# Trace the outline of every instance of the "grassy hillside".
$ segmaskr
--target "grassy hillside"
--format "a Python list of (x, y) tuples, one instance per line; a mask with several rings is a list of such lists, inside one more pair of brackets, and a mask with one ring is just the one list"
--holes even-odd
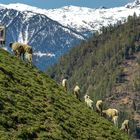
[[(140, 115), (140, 106), (137, 99), (140, 98), (139, 94), (140, 90), (139, 85), (140, 87), (140, 75), (134, 76), (133, 78), (133, 82), (128, 82), (124, 75), (124, 70), (127, 65), (123, 65), (126, 61), (135, 59), (137, 66), (131, 69), (137, 69), (136, 71), (134, 70), (127, 76), (131, 79), (131, 75), (137, 71), (138, 71), (138, 66), (140, 61), (138, 54), (140, 50), (140, 19), (135, 13), (133, 17), (129, 17), (126, 23), (122, 25), (120, 21), (116, 25), (102, 28), (102, 34), (97, 33), (92, 37), (88, 40), (83, 42), (74, 48), (71, 49), (71, 51), (62, 57), (60, 59), (59, 63), (48, 69), (47, 72), (50, 76), (59, 82), (61, 81), (62, 77), (67, 77), (69, 81), (69, 90), (72, 90), (76, 82), (78, 82), (81, 88), (81, 99), (85, 93), (89, 94), (92, 98), (95, 101), (99, 99), (105, 99), (106, 107), (113, 107), (119, 109), (122, 113), (120, 123), (124, 119), (131, 119), (132, 124), (131, 134), (134, 130), (135, 135), (138, 135), (140, 131), (140, 121), (135, 119), (134, 113), (136, 109), (132, 108), (135, 106), (137, 107), (137, 116)], [(115, 102), (115, 100), (121, 101), (121, 99), (126, 98), (127, 95), (129, 99), (126, 104), (122, 103), (118, 105), (118, 102)], [(118, 92), (115, 87), (121, 85), (119, 86), (123, 86), (123, 82), (125, 86), (125, 90)], [(134, 85), (136, 87), (136, 91), (133, 90)], [(136, 129), (134, 125), (132, 125), (136, 123)], [(132, 101), (136, 101), (135, 103)], [(130, 91), (127, 90), (130, 89)]]
[(0, 48), (0, 139), (4, 140), (11, 139), (21, 139), (25, 140), (30, 139), (49, 140), (53, 139), (55, 140), (70, 139), (74, 139), (80, 140), (84, 139), (97, 140), (113, 140), (111, 139), (120, 140), (126, 140), (130, 139), (129, 137), (115, 128), (111, 123), (100, 117), (94, 112), (87, 108), (84, 103), (80, 102), (74, 97), (69, 93), (65, 93), (62, 87), (58, 86), (55, 82), (46, 76), (46, 75), (35, 68), (32, 68)]

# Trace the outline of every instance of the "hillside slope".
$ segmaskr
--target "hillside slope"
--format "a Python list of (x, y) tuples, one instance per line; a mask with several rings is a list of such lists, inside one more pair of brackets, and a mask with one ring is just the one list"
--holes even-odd
[(0, 138), (5, 140), (10, 139), (36, 139), (34, 138), (50, 140), (53, 139), (57, 140), (68, 139), (80, 139), (111, 140), (113, 139), (118, 140), (126, 140), (130, 139), (130, 138), (115, 128), (111, 123), (100, 117), (98, 115), (87, 108), (84, 103), (80, 102), (76, 99), (69, 93), (65, 93), (63, 89), (57, 84), (43, 73), (36, 68), (32, 68), (7, 52), (1, 49), (0, 50), (0, 115)]
[[(51, 77), (59, 81), (61, 80), (61, 77), (67, 77), (69, 82), (69, 89), (72, 90), (76, 82), (78, 82), (81, 88), (81, 99), (85, 93), (89, 94), (95, 102), (99, 99), (104, 99), (105, 105), (106, 103), (106, 107), (112, 107), (116, 108), (121, 112), (121, 116), (119, 122), (120, 124), (123, 119), (130, 119), (133, 125), (131, 129), (131, 133), (139, 138), (140, 138), (139, 134), (140, 130), (140, 120), (136, 119), (140, 114), (140, 107), (138, 101), (140, 97), (139, 95), (140, 89), (139, 63), (137, 62), (140, 58), (137, 56), (140, 50), (140, 17), (137, 17), (134, 13), (133, 17), (128, 17), (126, 24), (118, 24), (102, 29), (103, 34), (98, 34), (98, 31), (95, 36), (91, 37), (88, 41), (83, 42), (74, 48), (70, 50), (70, 52), (63, 56), (60, 60), (58, 64), (51, 68), (47, 71)], [(116, 101), (120, 101), (126, 97), (128, 94), (129, 96), (128, 104), (120, 104)], [(115, 95), (115, 87), (118, 88), (120, 84), (121, 87), (119, 88), (120, 92), (119, 93), (117, 89)], [(134, 111), (137, 111), (135, 117), (134, 115)], [(137, 109), (132, 108), (136, 105)], [(128, 72), (123, 73), (126, 69)], [(128, 79), (125, 79), (126, 74)], [(120, 90), (121, 89), (124, 85), (124, 89)], [(134, 126), (136, 123), (136, 127)], [(136, 101), (136, 103), (133, 102)]]

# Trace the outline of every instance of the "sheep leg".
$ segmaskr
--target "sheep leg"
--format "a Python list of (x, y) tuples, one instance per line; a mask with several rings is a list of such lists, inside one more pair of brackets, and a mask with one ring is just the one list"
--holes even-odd
[(128, 126), (126, 124), (125, 128), (125, 132), (126, 130), (127, 134), (129, 134), (129, 130), (130, 131)]
[(17, 49), (15, 52), (15, 54), (19, 59), (20, 57), (20, 53)]
[(79, 99), (77, 91), (75, 94), (77, 99)]
[(118, 121), (114, 123), (117, 128), (118, 128)]
[(16, 50), (13, 50), (15, 56), (17, 56), (17, 54)]
[(65, 86), (65, 91), (67, 91), (67, 86)]
[(93, 104), (91, 107), (92, 110), (95, 110), (93, 108)]
[(127, 133), (129, 136), (130, 132), (130, 129), (127, 129)]
[(28, 62), (30, 65), (31, 67), (32, 65), (32, 54), (29, 53), (28, 56)]
[(23, 56), (23, 60), (25, 60), (25, 53), (21, 54), (23, 55), (22, 58)]
[(79, 92), (74, 92), (75, 95), (78, 100), (81, 101), (79, 97)]

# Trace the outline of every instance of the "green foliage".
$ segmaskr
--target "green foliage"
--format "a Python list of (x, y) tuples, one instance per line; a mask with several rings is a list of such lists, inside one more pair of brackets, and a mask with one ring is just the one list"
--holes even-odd
[(64, 92), (64, 89), (56, 83), (43, 73), (36, 69), (31, 67), (2, 49), (0, 49), (0, 139), (4, 140), (11, 139), (21, 139), (25, 140), (29, 139), (52, 140), (60, 140), (64, 139), (79, 140), (84, 139), (107, 140), (117, 139), (120, 140), (126, 140), (130, 139), (129, 137), (118, 130), (109, 122), (103, 118), (99, 117), (95, 112), (93, 112), (86, 107), (84, 103), (78, 101), (72, 94)]

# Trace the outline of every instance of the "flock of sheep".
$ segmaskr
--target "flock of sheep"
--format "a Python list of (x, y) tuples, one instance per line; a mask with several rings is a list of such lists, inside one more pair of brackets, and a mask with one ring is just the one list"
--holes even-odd
[[(21, 55), (24, 61), (25, 58), (25, 54), (27, 55), (27, 59), (31, 66), (32, 62), (32, 47), (26, 44), (15, 42), (14, 43), (10, 43), (9, 47), (12, 48), (12, 49), (14, 53), (17, 57), (21, 57)], [(100, 115), (105, 117), (109, 119), (111, 119), (116, 127), (118, 127), (118, 121), (119, 111), (116, 109), (110, 108), (106, 110), (103, 110), (103, 102), (102, 100), (98, 100), (96, 103), (96, 110)], [(89, 98), (91, 97), (86, 94), (84, 97), (85, 102), (87, 106), (93, 110), (93, 101)], [(120, 130), (126, 131), (129, 135), (129, 120), (124, 120), (124, 121), (121, 126)], [(73, 90), (74, 94), (79, 101), (80, 99), (80, 88), (77, 83)], [(67, 79), (63, 79), (62, 81), (62, 85), (65, 89), (67, 91), (68, 84), (67, 83)]]
[(32, 47), (26, 44), (21, 43), (17, 42), (13, 42), (15, 43), (10, 43), (9, 47), (12, 48), (12, 49), (14, 53), (17, 57), (21, 57), (21, 55), (24, 61), (25, 59), (25, 54), (28, 61), (30, 64), (31, 66), (32, 62), (32, 55), (33, 51), (32, 53)]
[[(103, 116), (108, 119), (112, 121), (117, 128), (118, 128), (118, 123), (119, 111), (117, 109), (111, 108), (104, 110), (103, 109), (103, 102), (102, 100), (98, 100), (96, 103), (96, 111), (102, 116)], [(90, 98), (90, 96), (86, 94), (84, 97), (84, 100), (87, 106), (93, 110), (93, 102)], [(128, 133), (126, 134), (129, 134), (129, 120), (124, 120), (124, 121), (121, 126), (120, 130), (122, 130)], [(76, 85), (73, 91), (74, 93), (74, 94), (79, 101), (80, 99), (80, 88), (76, 82)], [(62, 81), (62, 85), (67, 92), (68, 82), (67, 84), (67, 79), (63, 79)]]

